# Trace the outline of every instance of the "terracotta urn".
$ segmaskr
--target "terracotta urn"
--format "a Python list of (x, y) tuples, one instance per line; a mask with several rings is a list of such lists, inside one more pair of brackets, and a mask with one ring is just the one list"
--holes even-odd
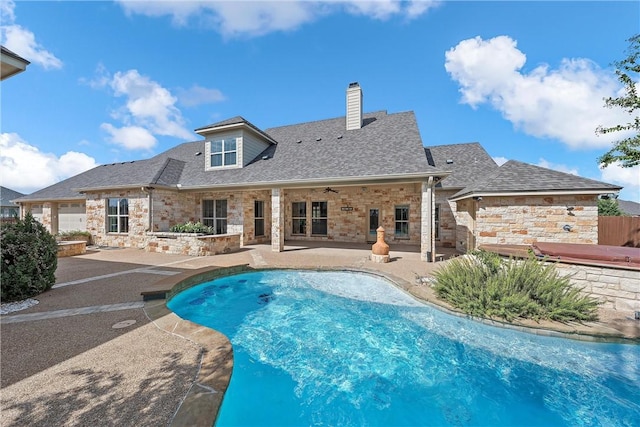
[(372, 245), (372, 253), (375, 255), (389, 255), (389, 245), (384, 241), (385, 234), (385, 229), (381, 226), (376, 229), (377, 239), (376, 243)]

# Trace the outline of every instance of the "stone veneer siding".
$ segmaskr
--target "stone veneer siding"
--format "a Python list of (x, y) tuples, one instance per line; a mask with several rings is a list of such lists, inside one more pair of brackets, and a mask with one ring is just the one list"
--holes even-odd
[[(239, 235), (239, 247), (249, 244), (270, 242), (272, 235), (272, 189), (262, 190), (214, 191), (193, 192), (158, 189), (133, 189), (129, 190), (88, 193), (86, 202), (87, 218), (87, 230), (92, 234), (95, 244), (114, 247), (130, 247), (175, 253), (219, 253), (229, 247), (234, 247), (235, 243), (226, 246), (222, 243), (222, 249), (212, 248), (196, 249), (201, 244), (181, 243), (182, 249), (177, 249), (179, 238), (159, 237), (158, 233), (168, 232), (173, 225), (189, 221), (196, 222), (202, 220), (202, 200), (227, 199), (227, 235)], [(422, 184), (417, 182), (405, 184), (332, 187), (339, 193), (325, 192), (325, 188), (279, 189), (285, 216), (283, 235), (287, 240), (323, 240), (341, 242), (367, 242), (368, 207), (377, 207), (381, 209), (380, 224), (385, 228), (387, 243), (397, 243), (420, 244), (423, 228), (421, 219), (422, 199)], [(110, 198), (127, 198), (129, 202), (129, 233), (106, 233), (106, 200)], [(328, 202), (327, 236), (311, 236), (311, 204), (314, 200)], [(292, 235), (292, 223), (291, 214), (292, 202), (306, 201), (308, 224), (307, 235)], [(395, 225), (395, 206), (409, 205), (409, 237), (394, 237)], [(254, 222), (254, 200), (264, 201), (265, 236), (255, 236)]]
[[(323, 240), (341, 242), (367, 242), (368, 207), (379, 207), (381, 211), (379, 225), (384, 226), (387, 243), (412, 244), (421, 244), (421, 209), (422, 189), (421, 182), (391, 185), (374, 185), (331, 187), (339, 193), (325, 192), (325, 188), (284, 189), (285, 229), (285, 240)], [(327, 236), (315, 236), (311, 234), (311, 202), (328, 202), (327, 229)], [(292, 202), (307, 202), (307, 235), (292, 235)], [(409, 238), (395, 237), (395, 206), (405, 205), (409, 206)], [(342, 211), (343, 207), (354, 209)]]
[[(598, 244), (598, 222), (597, 199), (596, 195), (584, 195), (570, 196), (561, 196), (484, 197), (481, 201), (466, 199), (458, 201), (453, 211), (456, 218), (456, 248), (463, 252), (483, 244), (507, 244), (528, 245), (538, 241), (544, 242)], [(564, 225), (570, 225), (571, 231), (564, 231)]]
[[(270, 242), (271, 238), (271, 190), (249, 190), (242, 192), (244, 211), (243, 216), (244, 220), (243, 227), (243, 245), (252, 244), (260, 244)], [(255, 208), (254, 201), (262, 201), (264, 208), (264, 236), (255, 236)]]
[(640, 271), (636, 270), (601, 266), (590, 266), (553, 262), (559, 274), (564, 276), (571, 275), (571, 283), (575, 286), (582, 289), (585, 293), (595, 297), (602, 302), (604, 308), (625, 312), (629, 312), (632, 318), (634, 312), (640, 310)]
[(447, 199), (457, 191), (445, 190), (435, 188), (435, 203), (439, 208), (439, 218), (438, 237), (436, 240), (436, 245), (444, 247), (456, 247), (457, 226), (456, 219), (454, 212), (456, 208), (456, 202), (452, 202)]

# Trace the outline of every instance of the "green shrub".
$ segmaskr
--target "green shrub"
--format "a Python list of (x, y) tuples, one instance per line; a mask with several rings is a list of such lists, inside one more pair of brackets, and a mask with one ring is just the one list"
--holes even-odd
[(481, 317), (498, 317), (510, 321), (516, 318), (547, 319), (559, 321), (568, 321), (575, 320), (584, 321), (597, 320), (598, 300), (582, 294), (578, 288), (572, 286), (569, 277), (559, 276), (553, 265), (542, 263), (533, 256), (521, 261), (510, 259), (506, 261), (496, 254), (483, 251), (471, 252), (471, 257), (456, 258), (434, 273), (436, 280), (434, 290), (439, 297), (468, 314)]
[(51, 288), (55, 283), (55, 273), (57, 266), (57, 244), (53, 235), (48, 232), (44, 226), (34, 219), (31, 213), (27, 213), (24, 219), (10, 224), (4, 224), (0, 230), (0, 280), (1, 298), (3, 302), (22, 300), (39, 294)]
[(205, 225), (200, 222), (194, 223), (190, 221), (185, 223), (175, 225), (170, 228), (170, 232), (189, 233), (196, 233), (211, 234), (215, 234), (215, 228), (211, 227)]

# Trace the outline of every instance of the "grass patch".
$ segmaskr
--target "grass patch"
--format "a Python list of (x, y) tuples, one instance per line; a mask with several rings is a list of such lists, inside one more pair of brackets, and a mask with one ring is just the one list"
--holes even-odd
[(470, 257), (455, 258), (434, 273), (436, 280), (434, 290), (439, 297), (464, 312), (473, 316), (504, 319), (510, 322), (517, 318), (540, 320), (571, 321), (590, 321), (597, 320), (597, 308), (599, 303), (595, 298), (582, 294), (580, 289), (571, 285), (569, 277), (559, 275), (553, 265), (542, 263), (532, 255), (527, 259), (518, 261), (512, 258), (505, 260), (496, 254), (480, 250), (472, 252)]

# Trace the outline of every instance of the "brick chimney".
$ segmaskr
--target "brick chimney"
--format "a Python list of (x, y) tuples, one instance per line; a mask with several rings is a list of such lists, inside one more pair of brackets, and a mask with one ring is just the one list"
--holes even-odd
[(362, 126), (362, 117), (363, 113), (362, 102), (362, 92), (361, 88), (357, 82), (354, 82), (349, 84), (346, 95), (346, 130), (351, 130), (360, 129)]

